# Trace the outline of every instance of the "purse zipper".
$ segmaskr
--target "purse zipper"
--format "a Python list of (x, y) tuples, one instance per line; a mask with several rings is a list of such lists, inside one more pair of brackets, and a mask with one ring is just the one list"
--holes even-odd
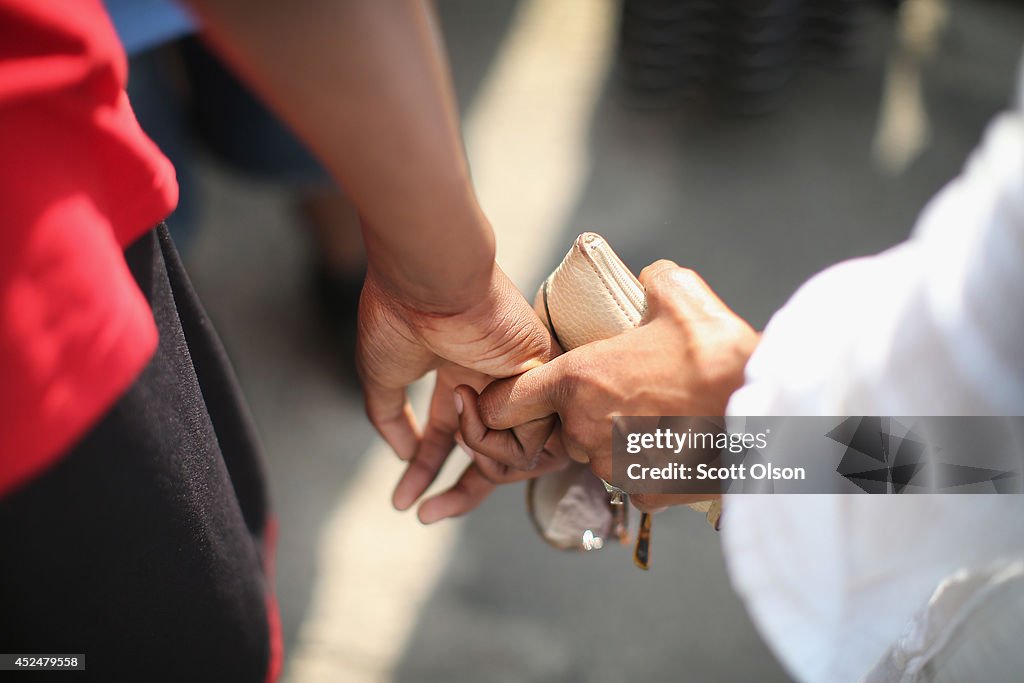
[(595, 233), (587, 233), (581, 234), (580, 238), (584, 253), (596, 268), (605, 281), (614, 282), (619, 294), (627, 301), (638, 316), (633, 322), (634, 326), (638, 325), (646, 310), (646, 299), (643, 287), (603, 238)]

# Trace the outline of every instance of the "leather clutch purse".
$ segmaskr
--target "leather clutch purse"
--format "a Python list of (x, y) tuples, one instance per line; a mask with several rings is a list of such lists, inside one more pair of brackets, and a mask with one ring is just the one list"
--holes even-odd
[[(621, 333), (640, 325), (646, 311), (646, 300), (643, 286), (601, 236), (591, 231), (579, 235), (563, 261), (541, 285), (534, 301), (536, 311), (564, 351)], [(628, 542), (628, 506), (624, 492), (598, 478), (584, 465), (573, 463), (567, 469), (529, 481), (527, 488), (527, 504), (531, 519), (539, 534), (551, 545), (565, 550), (591, 550), (601, 548), (607, 539), (613, 538), (623, 543)], [(645, 569), (648, 565), (651, 517), (643, 513), (634, 558), (637, 565)], [(707, 514), (709, 522), (716, 528), (721, 505), (717, 501), (690, 504), (691, 508)]]

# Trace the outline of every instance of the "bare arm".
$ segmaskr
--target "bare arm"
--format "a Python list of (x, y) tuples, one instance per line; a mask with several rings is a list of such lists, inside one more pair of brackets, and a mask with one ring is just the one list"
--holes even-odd
[[(475, 198), (460, 137), (458, 117), (446, 61), (427, 2), (414, 0), (188, 0), (204, 21), (210, 42), (278, 113), (302, 136), (346, 190), (360, 212), (369, 266), (360, 306), (357, 358), (369, 418), (402, 459), (412, 460), (410, 470), (432, 473), (412, 480), (416, 491), (429, 485), (434, 469), (426, 464), (442, 461), (451, 449), (458, 426), (452, 397), (437, 394), (425, 432), (420, 433), (405, 397), (405, 387), (431, 369), (441, 368), (443, 375), (459, 366), (473, 372), (482, 387), (492, 378), (516, 375), (552, 357), (551, 337), (529, 306), (494, 261), (494, 235)], [(477, 501), (487, 494), (491, 483), (472, 468), (455, 488)], [(447, 381), (440, 381), (435, 392), (450, 391)], [(552, 420), (533, 429), (551, 431)]]
[(205, 24), (208, 39), (244, 78), (266, 99), (312, 148), (354, 201), (362, 218), (369, 261), (384, 289), (400, 292), (406, 302), (432, 312), (455, 312), (469, 306), (490, 280), (494, 257), (494, 235), (478, 206), (470, 182), (446, 60), (427, 4), (417, 0), (309, 0), (290, 2), (275, 0), (188, 0)]

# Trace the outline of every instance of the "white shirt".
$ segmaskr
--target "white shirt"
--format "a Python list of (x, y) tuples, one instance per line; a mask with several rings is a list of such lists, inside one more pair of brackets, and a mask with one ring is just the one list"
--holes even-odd
[[(996, 118), (960, 176), (943, 189), (924, 210), (910, 240), (879, 255), (838, 264), (810, 279), (772, 319), (746, 371), (746, 384), (730, 399), (728, 415), (1024, 415), (1024, 100), (1016, 111)], [(925, 607), (942, 580), (960, 569), (978, 570), (1000, 559), (1024, 558), (1024, 496), (806, 496), (733, 495), (724, 502), (723, 544), (732, 581), (758, 628), (790, 673), (801, 681), (858, 681)]]

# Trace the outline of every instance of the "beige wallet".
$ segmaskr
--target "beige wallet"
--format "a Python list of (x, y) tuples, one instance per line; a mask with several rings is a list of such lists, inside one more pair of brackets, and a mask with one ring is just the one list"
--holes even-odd
[[(534, 301), (534, 308), (564, 351), (589, 343), (611, 337), (638, 326), (647, 310), (644, 288), (604, 239), (596, 233), (586, 232), (578, 236), (565, 258), (541, 286)], [(556, 547), (568, 550), (592, 550), (602, 547), (606, 539), (613, 538), (624, 543), (629, 541), (626, 496), (623, 492), (592, 474), (587, 466), (575, 463), (564, 470), (531, 480), (527, 488), (527, 502), (532, 522), (542, 537)], [(646, 569), (649, 563), (651, 517), (642, 513), (634, 558), (637, 565)], [(691, 508), (706, 514), (709, 522), (717, 529), (721, 503), (715, 501), (690, 504)]]

